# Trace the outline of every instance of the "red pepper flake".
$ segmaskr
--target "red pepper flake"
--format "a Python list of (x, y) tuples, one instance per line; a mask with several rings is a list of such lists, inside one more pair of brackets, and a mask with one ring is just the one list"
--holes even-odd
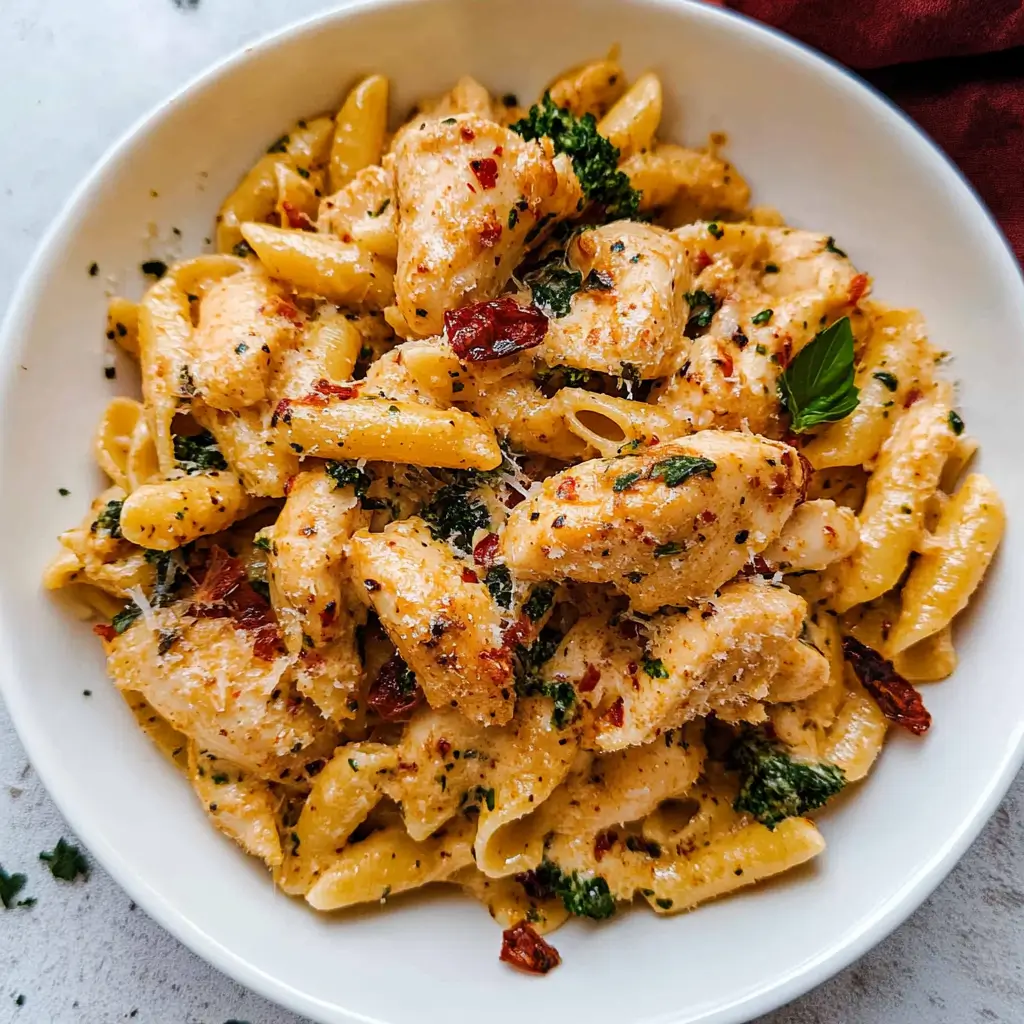
[(439, 754), (442, 759), (446, 759), (451, 749), (451, 743), (442, 737), (437, 742), (437, 749)]
[(534, 306), (521, 306), (510, 296), (469, 305), (459, 310), (447, 310), (444, 315), (445, 332), (456, 355), (470, 362), (479, 362), (502, 358), (538, 346), (547, 334), (548, 318)]
[(611, 850), (618, 837), (616, 832), (601, 831), (596, 835), (594, 843), (594, 855), (596, 860), (600, 862), (604, 855)]
[(498, 684), (503, 684), (510, 680), (513, 674), (513, 662), (511, 652), (503, 647), (482, 651), (478, 656), (483, 663), (483, 667), (493, 681)]
[(859, 273), (851, 280), (848, 292), (847, 301), (849, 305), (856, 305), (862, 297), (867, 289), (868, 283), (868, 276), (863, 273)]
[(921, 399), (922, 393), (920, 389), (916, 388), (912, 388), (907, 395), (904, 402), (904, 407), (909, 408), (919, 400)]
[(463, 124), (460, 128), (460, 135), (464, 141), (472, 141), (476, 138), (475, 133), (468, 125)]
[(315, 228), (313, 221), (303, 212), (288, 201), (282, 201), (281, 205), (286, 217), (289, 227), (293, 229), (307, 230), (311, 230)]
[(474, 563), (489, 568), (495, 564), (500, 540), (497, 533), (488, 533), (474, 546), (473, 553)]
[(291, 421), (291, 410), (292, 401), (288, 399), (283, 399), (278, 402), (272, 415), (271, 422), (271, 427), (276, 427), (280, 419), (287, 424)]
[(341, 400), (347, 400), (359, 397), (358, 386), (338, 385), (324, 378), (319, 378), (313, 385), (309, 394), (294, 401), (298, 404), (317, 406), (325, 406), (334, 398)]
[(756, 554), (750, 562), (746, 563), (740, 570), (738, 574), (741, 577), (747, 577), (755, 575), (770, 576), (774, 575), (775, 570), (762, 555)]
[(696, 522), (701, 525), (707, 525), (717, 521), (717, 515), (712, 509), (705, 509), (696, 516)]
[(476, 190), (472, 183), (468, 182), (466, 183), (467, 187), (471, 193), (476, 194)]
[(479, 578), (476, 572), (472, 569), (468, 567), (464, 567), (461, 573), (461, 580), (465, 583), (479, 583)]
[(320, 620), (322, 628), (326, 628), (330, 626), (335, 619), (337, 610), (337, 602), (333, 600), (327, 603), (320, 613)]
[(782, 497), (786, 492), (786, 487), (788, 480), (787, 474), (783, 473), (777, 473), (772, 476), (770, 485), (768, 489), (768, 494), (773, 497)]
[(118, 634), (116, 629), (111, 624), (97, 624), (92, 627), (93, 632), (104, 640), (110, 642), (114, 640)]
[(513, 927), (503, 932), (500, 959), (519, 969), (531, 974), (545, 974), (561, 963), (561, 957), (557, 950), (538, 935), (531, 925), (525, 921), (521, 921)]
[(502, 225), (495, 219), (491, 217), (480, 230), (478, 235), (481, 245), (485, 248), (493, 248), (500, 240), (503, 232)]
[(492, 152), (496, 156), (503, 156), (503, 146), (497, 145)]
[(611, 726), (617, 728), (622, 726), (624, 722), (624, 700), (620, 695), (605, 713), (603, 717)]
[(574, 501), (578, 498), (576, 486), (577, 483), (574, 477), (570, 476), (563, 479), (556, 490), (556, 495), (559, 499), (567, 501)]
[(475, 176), (484, 190), (488, 190), (494, 188), (497, 182), (498, 170), (497, 162), (491, 157), (475, 159), (470, 162), (470, 166)]
[(891, 661), (886, 660), (881, 654), (851, 636), (844, 636), (842, 642), (844, 656), (850, 663), (859, 681), (875, 700), (885, 717), (916, 735), (921, 735), (928, 731), (931, 724), (931, 716), (924, 706), (918, 690), (897, 673)]
[(698, 274), (709, 266), (714, 261), (705, 249), (701, 249), (694, 258), (694, 272)]
[(380, 717), (387, 721), (394, 721), (407, 717), (423, 700), (423, 693), (418, 684), (410, 688), (407, 681), (409, 677), (407, 667), (396, 652), (382, 665), (368, 692), (367, 703)]
[(594, 690), (601, 677), (601, 672), (594, 664), (588, 663), (584, 673), (577, 685), (578, 692), (590, 692)]
[(532, 631), (532, 624), (528, 617), (523, 615), (514, 623), (505, 630), (502, 636), (502, 642), (505, 649), (510, 650), (529, 636)]
[(289, 497), (297, 477), (293, 475), (288, 477), (283, 488), (285, 497)]

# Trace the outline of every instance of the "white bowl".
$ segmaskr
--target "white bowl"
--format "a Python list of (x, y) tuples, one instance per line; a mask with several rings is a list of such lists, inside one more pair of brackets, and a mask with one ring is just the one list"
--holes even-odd
[[(5, 542), (0, 597), (0, 676), (11, 715), (40, 775), (80, 838), (138, 903), (190, 947), (241, 982), (321, 1022), (364, 1020), (428, 1024), (475, 1018), (490, 1021), (740, 1021), (778, 1006), (834, 973), (882, 938), (919, 904), (961, 855), (1002, 796), (1021, 762), (1024, 704), (1019, 662), (1024, 550), (1015, 524), (959, 639), (961, 666), (953, 678), (925, 693), (936, 724), (924, 741), (894, 734), (872, 778), (821, 819), (829, 849), (813, 866), (770, 885), (665, 921), (633, 912), (599, 928), (574, 923), (556, 936), (565, 964), (543, 980), (525, 978), (498, 963), (499, 931), (478, 905), (449, 891), (337, 916), (320, 916), (274, 890), (267, 874), (211, 828), (190, 789), (154, 751), (105, 677), (100, 643), (39, 588), (39, 575), (60, 530), (75, 522), (101, 481), (92, 466), (89, 441), (101, 408), (127, 381), (103, 378), (104, 274), (115, 270), (141, 292), (140, 260), (168, 255), (176, 226), (184, 253), (201, 249), (220, 199), (267, 144), (297, 117), (333, 107), (358, 73), (381, 70), (394, 82), (396, 113), (468, 72), (494, 88), (532, 98), (555, 71), (620, 44), (630, 74), (654, 67), (666, 85), (665, 137), (697, 144), (713, 129), (729, 133), (729, 153), (755, 186), (756, 201), (777, 206), (795, 223), (829, 232), (874, 279), (880, 298), (923, 309), (937, 344), (954, 352), (967, 428), (982, 441), (981, 466), (998, 484), (1011, 511), (1024, 503), (1017, 403), (1024, 374), (1024, 290), (1013, 258), (977, 198), (931, 143), (885, 101), (845, 72), (781, 36), (717, 9), (665, 0), (422, 0), (361, 3), (286, 30), (218, 65), (151, 114), (101, 161), (50, 230), (17, 293), (0, 342), (0, 532)], [(144, 238), (150, 221), (159, 225), (159, 240)]]

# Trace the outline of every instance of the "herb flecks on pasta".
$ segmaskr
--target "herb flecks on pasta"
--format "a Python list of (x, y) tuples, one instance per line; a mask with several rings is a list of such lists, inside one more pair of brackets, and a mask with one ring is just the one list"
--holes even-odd
[(225, 201), (216, 224), (216, 253), (158, 267), (140, 300), (112, 299), (105, 329), (141, 365), (142, 401), (117, 397), (104, 412), (93, 445), (109, 484), (65, 533), (44, 582), (69, 591), (96, 616), (110, 674), (143, 728), (186, 776), (213, 825), (267, 865), (280, 889), (323, 911), (390, 899), (437, 881), (479, 897), (503, 929), (502, 960), (541, 975), (561, 961), (542, 936), (573, 916), (605, 921), (638, 896), (658, 915), (677, 913), (810, 860), (825, 848), (811, 814), (869, 773), (892, 722), (921, 736), (931, 720), (913, 683), (947, 676), (957, 664), (951, 626), (979, 585), (1001, 539), (1006, 513), (992, 484), (977, 472), (958, 479), (975, 450), (917, 312), (885, 308), (870, 297), (871, 282), (830, 235), (787, 227), (775, 212), (750, 206), (750, 188), (717, 147), (689, 148), (661, 139), (662, 84), (652, 72), (631, 83), (611, 57), (565, 73), (528, 111), (466, 77), (400, 125), (388, 124), (389, 82), (377, 74), (358, 81), (333, 114), (288, 125)]

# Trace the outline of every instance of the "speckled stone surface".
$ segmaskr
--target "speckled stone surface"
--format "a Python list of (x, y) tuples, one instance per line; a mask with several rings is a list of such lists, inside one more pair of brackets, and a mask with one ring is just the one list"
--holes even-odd
[[(101, 0), (0, 0), (0, 304), (5, 303), (38, 238), (75, 184), (116, 137), (141, 114), (205, 66), (257, 36), (325, 6), (315, 0), (198, 0)], [(27, 760), (0, 705), (0, 865), (29, 875), (25, 893), (39, 898), (35, 907), (0, 913), (0, 1024), (110, 1024), (131, 1019), (146, 1024), (222, 1024), (230, 1019), (258, 1024), (302, 1024), (300, 1019), (251, 994), (198, 959), (139, 910), (104, 872), (94, 865), (90, 880), (69, 885), (52, 879), (37, 856), (68, 831)], [(887, 941), (828, 983), (759, 1024), (962, 1024), (974, 1022), (1024, 1023), (1024, 777), (1020, 779), (966, 857), (930, 900)]]

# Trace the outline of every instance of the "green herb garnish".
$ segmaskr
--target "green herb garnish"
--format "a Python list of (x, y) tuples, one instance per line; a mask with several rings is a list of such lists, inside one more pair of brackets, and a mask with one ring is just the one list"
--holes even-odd
[(661, 478), (666, 486), (673, 487), (680, 485), (692, 476), (699, 475), (711, 475), (718, 466), (711, 460), (703, 457), (691, 456), (672, 456), (654, 464), (649, 474), (652, 479)]
[(212, 433), (207, 430), (191, 436), (173, 435), (173, 443), (175, 460), (178, 466), (190, 475), (216, 470), (226, 470), (228, 465)]
[(791, 417), (791, 428), (794, 433), (802, 433), (819, 424), (841, 420), (850, 414), (859, 404), (859, 390), (854, 384), (854, 339), (849, 317), (843, 317), (819, 333), (800, 352), (780, 377), (778, 383), (780, 398)]
[(506, 565), (494, 565), (488, 569), (484, 579), (485, 584), (496, 604), (500, 607), (507, 610), (511, 607), (513, 595), (513, 582), (511, 572)]
[(871, 376), (882, 383), (888, 391), (895, 392), (899, 385), (898, 379), (894, 374), (884, 371), (876, 371)]
[(830, 763), (799, 760), (791, 756), (783, 746), (772, 740), (761, 729), (745, 728), (729, 750), (728, 764), (742, 775), (741, 788), (734, 804), (736, 810), (748, 813), (771, 829), (785, 818), (802, 815), (822, 805), (845, 786), (844, 770)]
[(618, 169), (619, 149), (597, 131), (597, 120), (589, 112), (578, 119), (568, 110), (558, 108), (546, 93), (541, 104), (532, 106), (527, 116), (511, 125), (511, 129), (528, 141), (545, 136), (551, 138), (556, 152), (568, 154), (584, 192), (589, 200), (604, 207), (605, 214), (609, 220), (634, 217), (638, 209), (641, 194), (631, 186), (628, 176)]

